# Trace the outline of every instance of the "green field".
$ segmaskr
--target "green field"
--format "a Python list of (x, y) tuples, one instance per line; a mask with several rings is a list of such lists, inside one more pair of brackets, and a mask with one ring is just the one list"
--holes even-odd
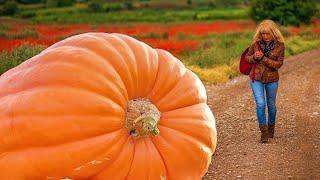
[(144, 9), (128, 10), (126, 9), (118, 11), (110, 11), (94, 12), (90, 11), (86, 5), (82, 4), (70, 7), (54, 8), (41, 8), (38, 6), (25, 7), (14, 16), (16, 18), (29, 20), (35, 23), (87, 23), (91, 24), (100, 23), (116, 23), (139, 22), (167, 23), (171, 22), (194, 21), (224, 20), (234, 20), (249, 19), (248, 12), (248, 8), (237, 9), (233, 8), (213, 9), (204, 8), (186, 9), (177, 10), (171, 9)]

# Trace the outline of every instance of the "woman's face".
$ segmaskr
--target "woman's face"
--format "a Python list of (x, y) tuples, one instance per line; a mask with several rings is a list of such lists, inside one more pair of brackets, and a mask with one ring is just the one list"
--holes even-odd
[(269, 42), (273, 39), (271, 34), (269, 33), (271, 32), (263, 31), (261, 33), (262, 38), (265, 42)]

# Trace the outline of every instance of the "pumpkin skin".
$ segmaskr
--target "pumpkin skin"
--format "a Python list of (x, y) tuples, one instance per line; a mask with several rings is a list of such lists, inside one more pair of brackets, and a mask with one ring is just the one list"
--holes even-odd
[[(200, 179), (206, 172), (211, 161), (211, 157), (216, 148), (217, 136), (215, 121), (213, 114), (207, 104), (207, 98), (204, 86), (195, 74), (189, 70), (176, 58), (164, 50), (154, 49), (143, 43), (128, 36), (114, 33), (86, 33), (70, 37), (53, 45), (30, 59), (0, 76), (0, 179), (61, 179), (65, 178), (76, 179), (137, 179), (141, 180), (174, 179)], [(160, 120), (157, 126), (160, 132), (157, 136), (135, 138), (130, 135), (125, 127), (126, 111), (128, 101), (138, 97), (144, 97), (149, 99), (159, 110), (161, 114)]]

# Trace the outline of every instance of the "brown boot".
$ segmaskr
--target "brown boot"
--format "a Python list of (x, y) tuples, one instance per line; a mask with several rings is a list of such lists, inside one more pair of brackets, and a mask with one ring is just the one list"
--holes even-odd
[(274, 136), (274, 134), (275, 124), (271, 124), (273, 125), (268, 125), (268, 132), (269, 138), (273, 138)]
[(261, 133), (261, 138), (260, 142), (263, 143), (267, 143), (268, 141), (268, 126), (267, 125), (263, 125), (261, 126), (260, 124), (259, 126)]

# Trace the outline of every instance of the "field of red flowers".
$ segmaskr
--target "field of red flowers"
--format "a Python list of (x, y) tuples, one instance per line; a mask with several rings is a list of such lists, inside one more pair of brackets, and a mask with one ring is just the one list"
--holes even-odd
[[(0, 51), (9, 51), (23, 44), (40, 45), (49, 46), (69, 36), (76, 34), (87, 32), (92, 32), (123, 33), (137, 38), (155, 48), (159, 48), (167, 50), (174, 54), (180, 54), (188, 50), (196, 49), (200, 43), (196, 38), (188, 38), (192, 36), (202, 36), (211, 33), (240, 32), (254, 30), (256, 24), (253, 21), (247, 20), (245, 21), (225, 21), (203, 22), (196, 22), (173, 24), (141, 24), (97, 24), (93, 25), (83, 24), (33, 24), (22, 21), (4, 21), (0, 23)], [(315, 21), (313, 26), (312, 31), (318, 33), (320, 32), (320, 21)], [(298, 27), (293, 27), (288, 29), (292, 33), (299, 33), (303, 30)]]
[(99, 24), (95, 25), (81, 24), (36, 24), (34, 25), (29, 23), (19, 22), (9, 22), (11, 21), (2, 23), (2, 28), (6, 30), (0, 38), (0, 51), (10, 51), (21, 44), (42, 45), (49, 46), (58, 41), (72, 35), (87, 32), (123, 33), (137, 38), (155, 48), (165, 49), (175, 54), (179, 54), (187, 50), (194, 49), (199, 45), (199, 41), (182, 38), (182, 36), (195, 35), (206, 35), (210, 33), (216, 33), (233, 32), (251, 30), (255, 27), (255, 23), (251, 21), (220, 21), (209, 23), (184, 23), (168, 25), (160, 24), (131, 24), (127, 25), (121, 24)]

